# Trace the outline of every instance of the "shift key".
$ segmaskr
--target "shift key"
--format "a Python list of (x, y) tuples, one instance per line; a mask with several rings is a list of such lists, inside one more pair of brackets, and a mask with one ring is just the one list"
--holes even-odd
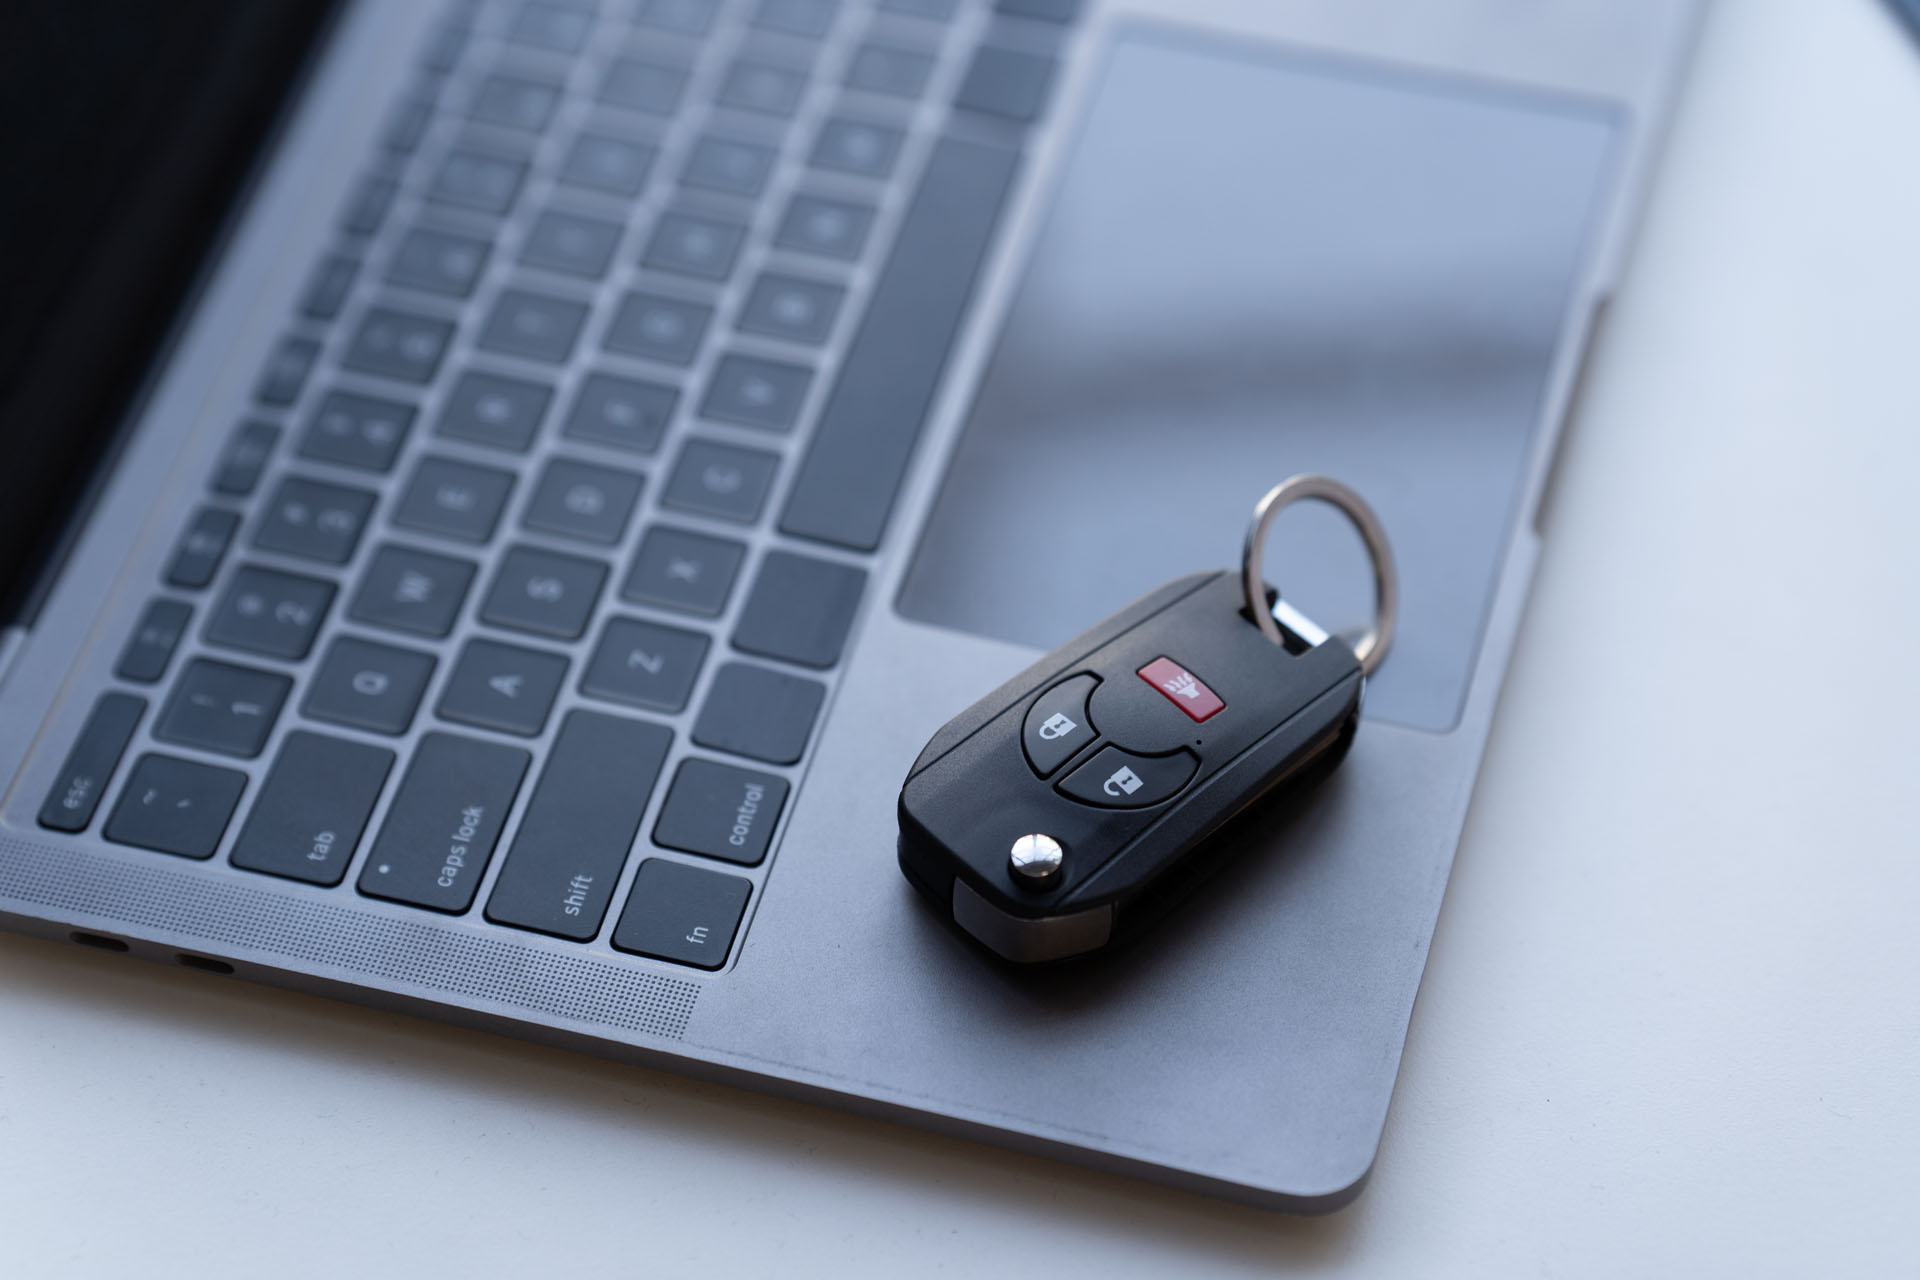
[(596, 936), (672, 739), (671, 731), (661, 725), (578, 709), (566, 716), (489, 900), (485, 914), (495, 922), (586, 942)]
[(521, 749), (434, 732), (422, 738), (360, 876), (358, 886), (363, 894), (451, 913), (464, 912), (472, 902), (531, 757)]

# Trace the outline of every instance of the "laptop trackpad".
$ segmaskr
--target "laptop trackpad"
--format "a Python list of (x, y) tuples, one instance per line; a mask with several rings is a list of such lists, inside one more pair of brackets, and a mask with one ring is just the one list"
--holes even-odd
[[(1515, 497), (1606, 176), (1614, 120), (1599, 107), (1341, 62), (1247, 54), (1134, 35), (1118, 41), (1057, 190), (897, 604), (905, 617), (1048, 649), (1162, 580), (1233, 562), (1252, 503), (1266, 487), (1297, 471), (1325, 471), (1357, 487), (1383, 515), (1403, 573), (1402, 629), (1393, 654), (1369, 686), (1370, 716), (1441, 731), (1457, 721), (1510, 530), (1519, 516)], [(1337, 630), (1364, 619), (1371, 589), (1358, 544), (1330, 513), (1304, 509), (1284, 515), (1268, 557), (1269, 580), (1320, 622)]]

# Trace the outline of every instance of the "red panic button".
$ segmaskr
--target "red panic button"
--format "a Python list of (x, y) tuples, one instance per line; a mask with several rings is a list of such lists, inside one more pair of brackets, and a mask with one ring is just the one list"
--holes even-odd
[(1203, 722), (1223, 709), (1225, 704), (1207, 685), (1171, 659), (1163, 656), (1156, 659), (1138, 670), (1139, 677), (1151, 685), (1195, 722)]

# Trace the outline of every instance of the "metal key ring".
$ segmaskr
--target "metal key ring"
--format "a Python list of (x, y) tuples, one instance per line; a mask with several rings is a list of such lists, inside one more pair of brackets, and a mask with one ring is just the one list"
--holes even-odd
[(1372, 563), (1375, 582), (1375, 617), (1371, 626), (1352, 644), (1364, 674), (1371, 675), (1384, 658), (1394, 635), (1398, 602), (1397, 574), (1384, 527), (1368, 504), (1353, 489), (1324, 475), (1302, 474), (1288, 478), (1265, 494), (1256, 505), (1243, 550), (1242, 576), (1247, 608), (1262, 632), (1277, 645), (1284, 641), (1268, 604), (1263, 570), (1264, 547), (1273, 518), (1285, 507), (1303, 499), (1320, 499), (1342, 512), (1360, 534)]

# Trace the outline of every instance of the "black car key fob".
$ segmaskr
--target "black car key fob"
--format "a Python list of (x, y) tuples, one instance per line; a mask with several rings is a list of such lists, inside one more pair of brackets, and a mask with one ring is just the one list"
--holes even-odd
[[(1159, 917), (1217, 836), (1256, 803), (1324, 776), (1343, 758), (1357, 726), (1364, 678), (1386, 653), (1397, 589), (1383, 529), (1353, 491), (1323, 477), (1301, 476), (1273, 489), (1257, 508), (1241, 573), (1199, 573), (1165, 584), (1063, 645), (937, 731), (912, 767), (898, 800), (900, 868), (935, 908), (988, 949), (1012, 963), (1036, 963), (1083, 955), (1126, 939)], [(1373, 629), (1355, 644), (1328, 635), (1270, 594), (1259, 569), (1267, 527), (1277, 510), (1298, 498), (1322, 498), (1343, 510), (1360, 531), (1375, 564), (1378, 617)]]

